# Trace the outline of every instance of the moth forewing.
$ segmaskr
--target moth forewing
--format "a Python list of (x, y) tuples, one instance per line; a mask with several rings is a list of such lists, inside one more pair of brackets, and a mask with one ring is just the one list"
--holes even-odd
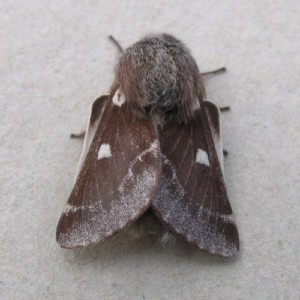
[(215, 149), (216, 150), (220, 166), (222, 170), (223, 176), (225, 175), (224, 172), (224, 161), (223, 146), (221, 129), (220, 110), (214, 103), (208, 101), (204, 101), (204, 109), (207, 115), (207, 117), (211, 131)]
[(95, 100), (92, 105), (90, 109), (90, 115), (88, 121), (88, 122), (85, 133), (82, 151), (77, 168), (77, 170), (75, 178), (76, 179), (78, 175), (84, 161), (89, 150), (94, 137), (101, 120), (102, 115), (105, 110), (105, 106), (107, 105), (108, 101), (104, 101), (109, 98), (109, 95), (103, 95)]
[(92, 116), (97, 120), (101, 118), (79, 173), (77, 180), (58, 225), (57, 232), (57, 241), (62, 247), (69, 248), (82, 247), (98, 243), (115, 234), (132, 223), (150, 206), (150, 202), (156, 192), (161, 169), (159, 141), (157, 136), (157, 132), (152, 119), (140, 120), (127, 114), (125, 108), (117, 105), (112, 101), (112, 96), (103, 100), (101, 111), (97, 105), (93, 105)]
[(215, 219), (213, 225), (217, 226), (218, 230), (218, 238), (209, 249), (209, 252), (218, 254), (225, 257), (236, 255), (239, 250), (239, 236), (232, 210), (228, 197), (224, 179), (223, 152), (221, 133), (220, 110), (213, 104), (209, 102), (204, 102), (206, 109), (200, 111), (201, 122), (204, 129), (204, 135), (209, 150), (209, 157), (211, 165), (211, 174), (215, 181), (215, 190), (216, 192), (215, 197), (212, 197), (212, 209), (215, 205), (215, 210), (211, 210), (212, 215), (215, 215)]
[[(160, 133), (160, 137), (163, 165), (162, 174), (160, 179), (158, 193), (152, 204), (153, 209), (161, 220), (173, 231), (192, 244), (203, 250), (226, 257), (237, 253), (239, 246), (238, 233), (235, 225), (227, 195), (217, 154), (215, 148), (211, 131), (205, 110), (199, 109), (196, 118), (187, 124), (167, 123)], [(202, 108), (207, 104), (203, 103)]]

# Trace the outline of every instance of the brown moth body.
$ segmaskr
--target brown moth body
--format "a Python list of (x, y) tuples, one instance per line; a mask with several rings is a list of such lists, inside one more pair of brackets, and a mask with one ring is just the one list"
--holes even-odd
[(196, 62), (184, 44), (175, 38), (166, 34), (161, 35), (146, 37), (123, 52), (116, 69), (116, 82), (125, 98), (129, 100), (129, 104), (133, 112), (139, 112), (139, 115), (146, 116), (144, 115), (159, 116), (165, 120), (175, 119), (179, 122), (186, 122), (193, 117), (195, 108), (199, 106), (199, 102), (198, 98), (201, 97), (200, 88), (201, 77)]
[(194, 59), (183, 43), (171, 35), (162, 34), (147, 37), (137, 42), (122, 53), (116, 68), (116, 78), (108, 96), (102, 96), (94, 102), (91, 111), (91, 117), (86, 133), (79, 171), (76, 183), (57, 227), (57, 241), (62, 247), (69, 248), (81, 247), (99, 243), (134, 224), (158, 236), (162, 244), (178, 236), (202, 250), (223, 256), (231, 256), (237, 253), (239, 246), (238, 234), (226, 191), (223, 176), (223, 160), (219, 109), (213, 104), (204, 100), (205, 94), (200, 72)]

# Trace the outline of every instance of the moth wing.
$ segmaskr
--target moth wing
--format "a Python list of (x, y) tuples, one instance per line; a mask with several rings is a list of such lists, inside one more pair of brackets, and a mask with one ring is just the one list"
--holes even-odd
[(223, 175), (224, 177), (224, 159), (223, 148), (222, 137), (221, 133), (220, 110), (214, 103), (208, 101), (204, 101), (204, 108), (207, 115), (208, 121), (210, 127), (215, 149), (217, 153), (217, 155), (219, 162)]
[(90, 115), (88, 121), (87, 128), (85, 132), (85, 135), (81, 154), (77, 170), (76, 179), (85, 159), (90, 147), (96, 132), (101, 120), (102, 115), (105, 109), (104, 110), (105, 105), (109, 98), (109, 95), (103, 95), (95, 100), (92, 105), (91, 108)]
[(203, 109), (197, 111), (196, 118), (188, 124), (167, 123), (160, 133), (161, 154), (163, 165), (157, 196), (152, 203), (152, 207), (160, 219), (171, 229), (190, 243), (205, 251), (226, 257), (236, 254), (239, 248), (239, 238), (225, 186), (220, 164), (215, 146), (220, 147), (220, 135), (219, 116), (218, 109), (212, 104), (204, 102)]
[(113, 101), (109, 96), (98, 100), (93, 104), (90, 121), (86, 135), (83, 149), (82, 162), (76, 182), (58, 224), (56, 236), (59, 244), (65, 248), (82, 247), (98, 243), (115, 234), (133, 222), (149, 207), (150, 203), (156, 192), (161, 169), (160, 151), (156, 128), (151, 120), (141, 120), (133, 117), (127, 112), (125, 103)]

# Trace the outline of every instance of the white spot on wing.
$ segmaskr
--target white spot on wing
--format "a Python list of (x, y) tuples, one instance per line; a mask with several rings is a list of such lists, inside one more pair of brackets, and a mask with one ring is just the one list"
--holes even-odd
[(203, 164), (209, 167), (210, 165), (209, 163), (209, 159), (206, 151), (203, 151), (203, 150), (199, 148), (196, 155), (196, 162), (201, 163), (199, 164)]
[(113, 104), (120, 107), (124, 104), (125, 100), (125, 98), (123, 94), (118, 90), (117, 90), (114, 95), (112, 99)]
[(108, 158), (112, 156), (111, 151), (110, 145), (108, 144), (102, 144), (99, 149), (98, 151), (98, 155), (97, 159), (99, 160), (104, 158)]

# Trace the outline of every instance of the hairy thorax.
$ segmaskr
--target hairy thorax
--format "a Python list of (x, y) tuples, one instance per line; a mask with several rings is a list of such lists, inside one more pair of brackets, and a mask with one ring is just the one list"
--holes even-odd
[(115, 86), (118, 87), (125, 98), (130, 110), (140, 116), (151, 115), (156, 115), (161, 116), (165, 119), (171, 118), (180, 121), (186, 122), (193, 116), (193, 112), (199, 107), (199, 99), (201, 98), (200, 75), (195, 61), (186, 47), (178, 40), (171, 35), (163, 34), (161, 35), (151, 36), (144, 38), (127, 49), (121, 56), (116, 69), (116, 79)]

